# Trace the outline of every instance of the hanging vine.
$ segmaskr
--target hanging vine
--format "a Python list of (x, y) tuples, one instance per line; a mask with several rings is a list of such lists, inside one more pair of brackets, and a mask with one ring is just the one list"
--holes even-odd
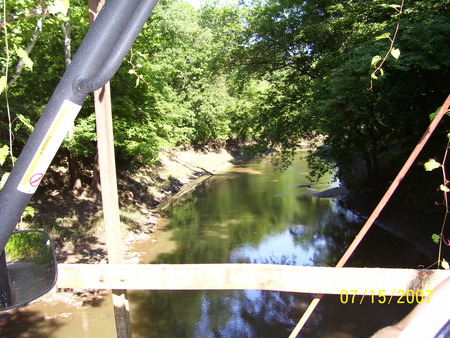
[(398, 13), (397, 24), (394, 33), (392, 37), (390, 32), (387, 32), (375, 38), (375, 40), (388, 39), (390, 40), (390, 44), (389, 48), (384, 57), (377, 55), (372, 58), (371, 63), (371, 68), (374, 68), (373, 72), (371, 73), (370, 86), (369, 90), (373, 90), (374, 80), (378, 80), (379, 76), (383, 76), (384, 74), (383, 66), (389, 56), (390, 55), (397, 60), (399, 59), (401, 53), (399, 49), (394, 46), (400, 27), (400, 21), (404, 6), (404, 0), (401, 1), (403, 2), (399, 5), (395, 4), (382, 4), (381, 6), (395, 9)]
[[(435, 159), (431, 159), (423, 165), (426, 171), (432, 171), (439, 168), (441, 169), (443, 181), (439, 188), (439, 189), (443, 194), (443, 202), (441, 203), (436, 202), (436, 204), (445, 206), (445, 212), (441, 226), (441, 230), (439, 234), (433, 234), (432, 239), (438, 246), (438, 255), (437, 266), (449, 270), (449, 264), (442, 256), (442, 251), (443, 245), (450, 246), (450, 239), (444, 237), (444, 233), (450, 211), (449, 196), (450, 190), (449, 186), (450, 182), (447, 177), (446, 170), (446, 164), (449, 153), (450, 147), (450, 133), (447, 134), (448, 141), (444, 153), (443, 158), (441, 162), (436, 161)], [(431, 120), (436, 116), (436, 112), (430, 115)], [(447, 115), (450, 115), (450, 109), (447, 109)]]

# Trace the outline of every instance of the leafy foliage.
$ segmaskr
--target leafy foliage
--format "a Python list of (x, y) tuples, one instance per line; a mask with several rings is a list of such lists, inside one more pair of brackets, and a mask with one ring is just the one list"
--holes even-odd
[[(384, 167), (389, 170), (388, 160), (405, 154), (409, 144), (415, 141), (428, 122), (423, 113), (448, 95), (449, 59), (444, 47), (450, 44), (449, 8), (447, 3), (439, 0), (405, 2), (404, 6), (379, 0), (369, 1), (336, 1), (248, 0), (237, 6), (223, 5), (212, 2), (197, 10), (183, 1), (164, 0), (158, 4), (112, 83), (115, 142), (119, 161), (150, 163), (156, 161), (158, 150), (162, 147), (219, 145), (250, 141), (258, 152), (271, 148), (283, 149), (287, 157), (300, 145), (298, 141), (324, 135), (321, 151), (339, 167), (341, 178), (351, 184), (354, 168), (363, 162), (369, 180), (376, 181)], [(9, 51), (0, 60), (3, 69), (13, 69), (21, 60), (24, 64), (19, 81), (10, 84), (11, 74), (1, 74), (0, 87), (8, 90), (14, 138), (14, 154), (19, 152), (65, 68), (62, 22), (71, 25), (71, 43), (74, 51), (88, 29), (87, 9), (84, 1), (51, 1), (36, 2), (25, 0), (9, 1), (6, 9), (8, 39), (1, 42), (3, 51)], [(81, 111), (72, 135), (63, 145), (71, 154), (92, 161), (96, 153), (93, 103), (87, 103)], [(374, 69), (382, 64), (371, 92), (367, 90)], [(1, 145), (6, 144), (8, 130), (1, 125)], [(326, 171), (328, 165), (317, 165), (316, 174)], [(383, 57), (390, 44), (388, 57)], [(32, 41), (35, 47), (26, 49)], [(1, 102), (2, 115), (6, 109)]]
[[(232, 7), (209, 5), (199, 12), (186, 3), (175, 1), (162, 1), (155, 10), (112, 83), (113, 97), (114, 131), (118, 159), (144, 163), (155, 162), (159, 148), (187, 145), (221, 144), (231, 139), (248, 136), (247, 129), (251, 127), (249, 114), (256, 112), (250, 109), (244, 110), (239, 108), (252, 106), (251, 102), (245, 103), (248, 97), (239, 92), (233, 91), (233, 73), (226, 68), (240, 30), (238, 11)], [(43, 1), (41, 7), (36, 8), (34, 2), (16, 0), (5, 9), (17, 18), (11, 25), (8, 37), (9, 45), (17, 46), (8, 60), (1, 59), (12, 67), (21, 59), (26, 65), (20, 81), (11, 84), (8, 92), (12, 115), (15, 152), (19, 152), (65, 69), (63, 33), (60, 28), (62, 23), (70, 23), (72, 33), (70, 37), (73, 51), (81, 41), (88, 28), (86, 3), (73, 0), (68, 8), (68, 1)], [(93, 159), (96, 151), (95, 120), (92, 103), (87, 103), (81, 111), (71, 135), (62, 146), (70, 151), (71, 156)], [(33, 38), (34, 48), (26, 53), (23, 46)], [(6, 74), (0, 82), (5, 89), (9, 80)], [(34, 37), (33, 31), (40, 21), (39, 35)], [(6, 142), (7, 129), (2, 131), (2, 142)], [(25, 15), (31, 12), (40, 14)]]
[[(364, 161), (368, 178), (374, 180), (380, 175), (380, 154), (387, 158), (390, 151), (397, 152), (396, 148), (390, 146), (400, 142), (404, 145), (414, 141), (427, 125), (422, 113), (444, 99), (448, 93), (449, 62), (442, 47), (449, 43), (448, 6), (440, 1), (407, 1), (399, 23), (398, 16), (399, 4), (386, 4), (382, 1), (305, 1), (300, 3), (287, 0), (255, 1), (248, 8), (248, 28), (246, 32), (247, 43), (241, 47), (242, 64), (249, 70), (264, 76), (274, 90), (263, 98), (266, 118), (260, 121), (261, 128), (267, 128), (272, 132), (266, 133), (265, 142), (269, 138), (274, 144), (295, 148), (296, 144), (287, 140), (317, 133), (327, 135), (324, 145), (337, 163), (343, 177), (351, 181), (349, 175), (357, 162)], [(367, 90), (372, 71), (369, 66), (377, 66), (384, 60), (383, 75), (375, 84), (372, 91)], [(396, 46), (389, 49), (390, 59), (381, 57), (386, 50), (386, 40), (392, 40), (398, 21), (400, 32), (395, 42)], [(296, 86), (303, 77), (304, 86)], [(283, 80), (279, 80), (279, 74), (283, 74)], [(290, 112), (280, 116), (281, 111)]]

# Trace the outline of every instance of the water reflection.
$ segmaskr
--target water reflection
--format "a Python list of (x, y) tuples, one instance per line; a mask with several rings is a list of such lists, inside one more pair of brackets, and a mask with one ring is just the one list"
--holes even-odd
[[(275, 171), (270, 161), (254, 162), (238, 167), (224, 175), (214, 177), (200, 186), (194, 192), (169, 209), (167, 230), (176, 244), (171, 252), (163, 251), (145, 263), (260, 263), (327, 266), (335, 265), (356, 234), (361, 224), (360, 220), (352, 213), (342, 208), (336, 200), (310, 197), (313, 189), (322, 190), (330, 186), (330, 177), (325, 177), (317, 185), (308, 185), (306, 162), (299, 157), (288, 170), (282, 173)], [(313, 297), (308, 294), (256, 291), (166, 291), (132, 292), (131, 297), (133, 335), (137, 337), (243, 337), (287, 337)], [(380, 327), (388, 325), (408, 312), (410, 307), (401, 307), (391, 304), (387, 307), (374, 304), (341, 304), (338, 297), (326, 296), (302, 333), (302, 337), (334, 336), (357, 337), (368, 336)], [(359, 252), (352, 261), (353, 266), (390, 266), (407, 263), (391, 259), (410, 249), (407, 244), (391, 238), (387, 233), (376, 231), (363, 251)], [(411, 264), (423, 263), (419, 254)], [(147, 250), (159, 250), (153, 243)], [(391, 240), (394, 245), (392, 249), (386, 246)]]

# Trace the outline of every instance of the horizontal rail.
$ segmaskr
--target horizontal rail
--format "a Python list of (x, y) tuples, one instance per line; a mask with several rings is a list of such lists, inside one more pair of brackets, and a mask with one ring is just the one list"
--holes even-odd
[(374, 291), (376, 296), (380, 290), (385, 295), (400, 296), (408, 290), (432, 290), (440, 283), (450, 277), (450, 271), (442, 270), (393, 269), (379, 268), (345, 268), (290, 266), (263, 264), (176, 264), (172, 265), (156, 264), (58, 264), (59, 273), (57, 286), (61, 288), (92, 289), (188, 290), (264, 290), (309, 293), (340, 294), (346, 291), (352, 294), (369, 295)]

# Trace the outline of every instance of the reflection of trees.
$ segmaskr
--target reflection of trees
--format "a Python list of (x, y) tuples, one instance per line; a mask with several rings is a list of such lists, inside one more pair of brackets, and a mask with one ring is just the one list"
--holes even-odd
[(2, 337), (54, 337), (56, 332), (58, 331), (63, 324), (58, 319), (52, 318), (47, 318), (40, 312), (32, 310), (26, 310), (24, 311), (16, 312), (11, 318), (3, 322), (0, 331)]
[(340, 258), (345, 250), (350, 244), (354, 237), (360, 224), (352, 218), (348, 211), (340, 207), (336, 200), (302, 197), (302, 205), (309, 211), (304, 214), (302, 225), (298, 226), (291, 226), (290, 232), (295, 242), (305, 249), (313, 249), (314, 253), (313, 261), (313, 265), (318, 266), (334, 266)]
[[(260, 175), (240, 174), (232, 173), (209, 180), (168, 210), (170, 221), (169, 227), (177, 244), (177, 248), (173, 253), (159, 255), (157, 263), (212, 263), (231, 262), (230, 252), (245, 245), (257, 249), (269, 234), (284, 234), (289, 230), (290, 237), (298, 247), (313, 253), (311, 264), (321, 266), (334, 266), (352, 240), (361, 225), (351, 213), (340, 207), (338, 201), (304, 196), (299, 191), (299, 172), (293, 171), (275, 175), (259, 166)], [(133, 316), (133, 329), (144, 327), (144, 332), (163, 337), (287, 337), (311, 300), (313, 295), (276, 292), (244, 291), (215, 291), (179, 292), (166, 291), (162, 292), (142, 292), (132, 294), (133, 305), (138, 309), (139, 316)], [(325, 296), (302, 332), (302, 337), (331, 337), (345, 334), (349, 337), (369, 336), (381, 326), (390, 324), (403, 316), (402, 312), (396, 312), (395, 307), (378, 309), (372, 304), (356, 304), (352, 306), (341, 304), (338, 297)], [(257, 263), (296, 265), (302, 260), (298, 251), (293, 253), (258, 257)], [(363, 260), (357, 251), (354, 261), (362, 264), (373, 260), (371, 254), (375, 248), (371, 246)], [(240, 262), (254, 262), (253, 258), (243, 256), (235, 259)], [(402, 247), (389, 248), (390, 255), (397, 255), (394, 251)], [(370, 312), (370, 325), (360, 325), (366, 321)]]
[(132, 322), (133, 336), (138, 337), (163, 337), (167, 338), (176, 337), (195, 337), (193, 333), (201, 315), (201, 291), (137, 291), (130, 292), (131, 310), (135, 315), (132, 316)]
[[(197, 188), (195, 192), (177, 203), (176, 207), (170, 208), (167, 213), (170, 218), (169, 228), (175, 229), (174, 238), (178, 243), (179, 249), (176, 253), (160, 257), (160, 263), (214, 262), (227, 262), (229, 251), (243, 243), (258, 245), (267, 234), (285, 231), (287, 225), (303, 223), (309, 226), (319, 221), (314, 219), (315, 214), (328, 214), (331, 219), (330, 206), (330, 200), (324, 200), (320, 202), (310, 202), (319, 200), (308, 197), (298, 198), (298, 186), (294, 184), (298, 179), (298, 173), (292, 172), (283, 180), (272, 180), (262, 175), (239, 175), (221, 176)], [(286, 186), (292, 186), (289, 193), (283, 194), (275, 194), (275, 192), (286, 190)], [(321, 225), (325, 229), (329, 223)]]
[[(338, 296), (325, 295), (303, 329), (299, 337), (309, 338), (324, 337), (341, 337), (356, 338), (369, 336), (382, 327), (390, 325), (404, 316), (412, 309), (414, 305), (392, 304), (378, 304), (376, 297), (373, 303), (370, 298), (359, 304), (360, 298), (357, 298), (356, 304), (342, 304)], [(252, 337), (287, 337), (294, 327), (311, 301), (313, 296), (309, 294), (258, 291), (258, 296), (247, 297), (242, 303), (241, 315), (243, 320), (254, 330)]]
[(313, 315), (307, 323), (300, 337), (305, 338), (309, 338), (324, 337), (328, 338), (337, 337), (346, 337), (351, 338), (368, 337), (381, 328), (393, 324), (406, 315), (415, 306), (406, 304), (378, 304), (376, 297), (373, 303), (368, 297), (360, 304), (361, 297), (355, 298), (355, 304), (342, 304), (340, 300), (339, 296), (329, 295), (325, 295), (314, 312)]
[(37, 263), (44, 263), (51, 262), (54, 260), (52, 247), (49, 241), (49, 237), (44, 233), (40, 232), (19, 232), (13, 234), (8, 241), (5, 250), (8, 261), (19, 260), (33, 260)]
[(254, 337), (287, 337), (292, 330), (292, 328), (295, 323), (292, 317), (292, 311), (295, 307), (296, 301), (293, 294), (289, 293), (260, 291), (251, 291), (259, 293), (257, 297), (246, 298), (243, 302), (241, 311), (242, 319), (249, 324), (254, 330)]

